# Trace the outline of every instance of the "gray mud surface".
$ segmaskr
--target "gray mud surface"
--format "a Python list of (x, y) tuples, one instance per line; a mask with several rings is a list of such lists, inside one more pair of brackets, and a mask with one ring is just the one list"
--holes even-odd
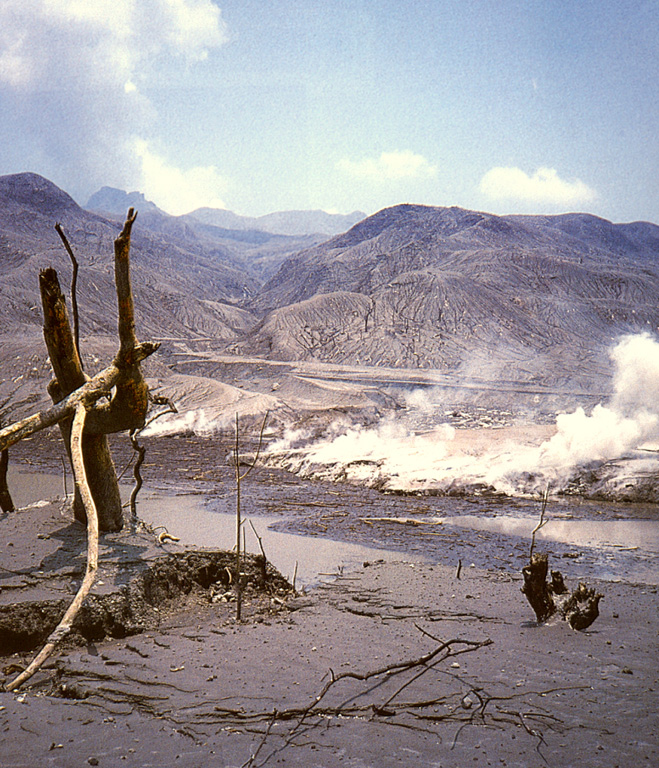
[[(604, 593), (600, 616), (587, 632), (575, 632), (561, 620), (538, 627), (521, 592), (521, 567), (528, 558), (529, 539), (447, 524), (427, 525), (430, 518), (538, 516), (538, 501), (480, 497), (451, 498), (387, 495), (354, 486), (302, 480), (277, 470), (257, 469), (245, 483), (245, 515), (276, 517), (275, 527), (306, 534), (320, 542), (329, 537), (397, 551), (398, 562), (372, 560), (289, 601), (266, 595), (251, 602), (245, 623), (235, 624), (230, 602), (212, 602), (203, 590), (194, 590), (164, 608), (159, 618), (139, 633), (64, 647), (20, 693), (0, 693), (0, 764), (9, 768), (100, 766), (242, 766), (258, 751), (254, 765), (383, 768), (398, 766), (583, 766), (628, 768), (659, 764), (657, 732), (659, 595), (656, 584), (635, 574), (657, 574), (657, 555), (650, 550), (586, 546), (550, 541), (540, 543), (571, 586), (584, 579)], [(144, 483), (181, 500), (182, 527), (194, 527), (194, 517), (185, 517), (186, 498), (202, 493), (210, 510), (231, 511), (232, 476), (225, 458), (231, 447), (230, 435), (211, 438), (161, 438), (149, 440)], [(17, 571), (37, 589), (47, 589), (50, 576), (68, 591), (77, 574), (66, 574), (68, 556), (78, 568), (84, 563), (84, 531), (72, 531), (65, 547), (49, 536), (48, 519), (58, 530), (72, 525), (53, 504), (17, 514), (30, 525), (16, 525), (0, 547), (1, 586), (16, 585)], [(656, 508), (557, 501), (549, 505), (548, 515), (588, 520), (656, 520)], [(492, 643), (475, 649), (456, 644), (429, 663), (364, 681), (354, 679), (338, 682), (316, 708), (310, 708), (331, 674), (364, 673), (422, 657), (444, 640)], [(55, 432), (12, 448), (12, 463), (25, 470), (60, 471), (60, 442)], [(0, 659), (5, 681), (32, 656), (18, 652)], [(135, 559), (161, 555), (163, 549), (147, 536)], [(116, 465), (122, 468), (131, 454), (127, 442), (115, 445)], [(44, 562), (38, 547), (54, 545), (59, 557)], [(25, 562), (10, 564), (9, 550), (18, 550)], [(169, 543), (164, 553), (179, 550)]]

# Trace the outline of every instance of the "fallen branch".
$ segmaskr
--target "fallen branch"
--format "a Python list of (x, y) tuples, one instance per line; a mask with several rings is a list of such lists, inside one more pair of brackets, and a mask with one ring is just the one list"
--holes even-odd
[[(492, 640), (476, 641), (453, 639), (438, 644), (434, 649), (419, 657), (391, 664), (363, 673), (348, 671), (336, 676), (330, 668), (328, 680), (319, 692), (307, 706), (273, 711), (267, 728), (257, 748), (241, 768), (259, 768), (269, 764), (270, 759), (279, 751), (294, 743), (295, 738), (301, 733), (304, 725), (312, 717), (341, 716), (357, 715), (369, 711), (377, 717), (389, 717), (397, 714), (398, 707), (393, 705), (394, 700), (407, 687), (436, 666), (450, 658), (477, 650), (492, 644)], [(352, 695), (348, 700), (351, 704), (343, 703), (332, 706), (320, 706), (322, 702), (335, 686), (346, 679), (361, 682), (392, 680), (394, 676), (421, 667), (419, 672), (399, 687), (380, 704), (369, 703), (364, 705), (354, 704), (359, 695)], [(257, 765), (257, 759), (264, 748), (276, 722), (297, 720), (283, 738), (283, 745), (272, 751)], [(416, 707), (425, 707), (436, 704), (438, 700), (430, 702), (398, 704), (401, 710)], [(417, 627), (424, 634), (432, 638), (427, 632)]]
[(87, 518), (87, 564), (84, 578), (74, 598), (57, 627), (52, 632), (44, 646), (27, 668), (6, 686), (6, 690), (11, 691), (16, 689), (32, 676), (40, 668), (63, 638), (70, 632), (72, 624), (94, 582), (98, 566), (98, 548), (99, 532), (97, 512), (87, 480), (82, 453), (82, 437), (86, 416), (86, 409), (82, 402), (77, 405), (71, 431), (71, 449), (75, 480), (83, 501)]

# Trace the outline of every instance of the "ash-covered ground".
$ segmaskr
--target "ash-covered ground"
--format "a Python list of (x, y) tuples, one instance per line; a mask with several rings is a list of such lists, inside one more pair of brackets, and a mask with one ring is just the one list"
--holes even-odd
[[(331, 579), (311, 579), (306, 596), (289, 609), (253, 615), (244, 623), (229, 620), (226, 605), (200, 603), (166, 614), (155, 628), (129, 638), (109, 639), (62, 651), (20, 694), (0, 693), (0, 748), (8, 768), (89, 764), (113, 766), (210, 765), (245, 766), (260, 748), (258, 765), (387, 768), (403, 764), (419, 768), (438, 763), (447, 768), (548, 765), (565, 768), (578, 763), (599, 768), (655, 765), (659, 748), (653, 729), (657, 685), (656, 642), (659, 551), (650, 533), (657, 528), (657, 505), (587, 501), (577, 496), (551, 496), (535, 549), (549, 552), (551, 566), (561, 570), (569, 587), (586, 580), (604, 594), (598, 619), (587, 632), (575, 632), (563, 621), (537, 625), (521, 591), (521, 567), (529, 560), (530, 532), (540, 519), (540, 496), (511, 497), (484, 489), (464, 495), (391, 492), (353, 482), (305, 478), (259, 462), (242, 483), (242, 511), (266, 542), (266, 552), (276, 567), (279, 553), (269, 548), (266, 527), (304, 536), (291, 536)], [(187, 546), (219, 547), (208, 519), (230, 519), (235, 511), (234, 432), (228, 427), (203, 437), (188, 433), (141, 438), (147, 450), (138, 512), (154, 526), (164, 525)], [(298, 718), (275, 723), (273, 711), (300, 711), (314, 701), (331, 671), (362, 672), (420, 657), (433, 647), (433, 638), (459, 638), (493, 644), (446, 662), (417, 679), (417, 667), (401, 678), (401, 699), (382, 707), (390, 694), (377, 686), (339, 692), (337, 711), (310, 715), (300, 739), (295, 738)], [(63, 448), (56, 429), (11, 448), (12, 471), (61, 481)], [(490, 433), (510, 417), (477, 409), (452, 410), (447, 416), (475, 438), (490, 418)], [(362, 563), (343, 563), (334, 541), (370, 548)], [(127, 437), (111, 440), (118, 469), (129, 468), (133, 455)], [(248, 462), (258, 441), (252, 424), (240, 437), (241, 454)], [(248, 548), (257, 553), (258, 542), (246, 527)], [(30, 656), (20, 653), (6, 662), (24, 665)], [(328, 568), (325, 554), (328, 546), (338, 557)], [(22, 530), (27, 544), (43, 532)], [(361, 706), (356, 715), (345, 709), (355, 699)], [(526, 531), (508, 527), (523, 521)]]

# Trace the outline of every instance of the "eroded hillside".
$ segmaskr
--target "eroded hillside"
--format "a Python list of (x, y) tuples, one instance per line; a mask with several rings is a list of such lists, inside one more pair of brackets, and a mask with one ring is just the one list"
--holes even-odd
[(659, 227), (650, 224), (618, 225), (587, 215), (544, 217), (501, 217), (459, 209), (404, 205), (382, 211), (327, 242), (292, 256), (260, 292), (252, 305), (266, 313), (263, 322), (235, 350), (282, 359), (314, 360), (347, 364), (435, 369), (487, 380), (506, 379), (564, 385), (571, 380), (581, 387), (600, 386), (609, 375), (606, 351), (623, 332), (657, 329), (659, 289)]
[[(438, 386), (502, 393), (502, 402), (516, 392), (527, 398), (584, 395), (590, 402), (611, 390), (611, 363), (607, 352), (623, 333), (657, 330), (659, 323), (659, 226), (641, 222), (619, 225), (588, 215), (542, 216), (498, 216), (461, 209), (406, 205), (385, 209), (322, 243), (309, 234), (290, 236), (246, 228), (229, 230), (211, 222), (212, 215), (171, 217), (146, 202), (135, 228), (132, 259), (139, 334), (164, 343), (148, 369), (154, 383), (187, 408), (217, 414), (228, 408), (254, 412), (263, 406), (279, 413), (283, 421), (293, 421), (309, 411), (342, 409), (377, 415), (401, 402), (396, 392)], [(72, 267), (53, 226), (61, 221), (81, 264), (78, 288), (84, 354), (91, 370), (112, 354), (116, 311), (112, 277), (112, 244), (121, 220), (113, 210), (103, 215), (84, 210), (54, 184), (32, 173), (0, 177), (0, 256), (3, 392), (12, 391), (24, 404), (43, 399), (48, 366), (41, 338), (41, 314), (37, 279), (40, 268), (55, 265), (63, 285), (68, 286)], [(106, 204), (115, 207), (133, 199), (121, 192)], [(224, 212), (216, 221), (227, 223), (235, 215)]]

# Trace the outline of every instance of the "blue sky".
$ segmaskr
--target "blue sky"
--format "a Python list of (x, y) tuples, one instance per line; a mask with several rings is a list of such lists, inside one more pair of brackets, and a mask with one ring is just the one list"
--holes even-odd
[(249, 216), (278, 210), (316, 208), (343, 213), (358, 209), (369, 213), (398, 202), (461, 206), (500, 213), (554, 213), (573, 210), (588, 211), (616, 221), (659, 220), (658, 149), (658, 1), (527, 0), (391, 1), (361, 0), (2, 0), (0, 7), (0, 174), (31, 170), (47, 176), (82, 203), (102, 185), (141, 191), (168, 212), (180, 214), (204, 205), (224, 207)]

